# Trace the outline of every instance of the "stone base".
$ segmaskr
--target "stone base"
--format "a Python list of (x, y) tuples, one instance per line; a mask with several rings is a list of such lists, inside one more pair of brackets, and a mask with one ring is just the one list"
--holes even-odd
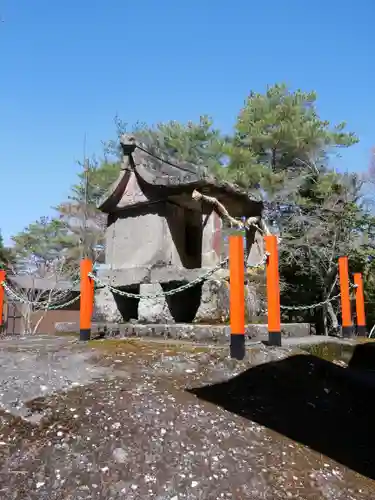
[[(162, 323), (165, 324), (174, 323), (174, 320), (171, 314), (165, 297), (159, 297), (155, 298), (151, 297), (152, 298), (140, 298), (138, 305), (138, 321), (141, 323), (154, 323), (158, 324)], [(164, 292), (160, 284), (140, 284), (140, 294), (143, 295), (149, 294), (154, 295)]]
[(229, 317), (229, 284), (225, 281), (217, 279), (209, 279), (204, 282), (202, 286), (200, 306), (199, 307), (196, 315), (194, 321), (200, 323), (223, 323), (228, 321)]
[[(222, 279), (208, 279), (203, 283), (201, 297), (200, 305), (194, 320), (197, 323), (223, 323), (229, 321), (230, 307), (230, 293), (229, 282)], [(245, 316), (248, 321), (258, 316), (260, 311), (260, 305), (255, 288), (249, 284), (245, 286)]]
[[(228, 343), (230, 339), (230, 327), (226, 325), (190, 324), (183, 323), (175, 324), (149, 324), (145, 325), (137, 324), (124, 324), (96, 323), (92, 325), (92, 334), (95, 335), (104, 331), (107, 337), (127, 338), (138, 337), (181, 340), (186, 340), (200, 342)], [(311, 325), (306, 323), (281, 324), (281, 333), (282, 337), (306, 337), (311, 335)], [(262, 341), (268, 341), (268, 326), (265, 324), (248, 324), (246, 327), (246, 340), (251, 342)], [(68, 333), (79, 332), (79, 325), (71, 323), (56, 323), (55, 328), (57, 332)]]
[(112, 293), (107, 288), (103, 288), (95, 291), (95, 316), (98, 321), (106, 321), (115, 323), (123, 321), (123, 319), (115, 299)]
[[(98, 320), (108, 322), (127, 322), (131, 320), (135, 320), (140, 323), (188, 323), (192, 322), (197, 323), (221, 324), (229, 321), (230, 305), (229, 270), (225, 268), (218, 270), (203, 282), (172, 295), (138, 299), (125, 297), (118, 294), (113, 295), (110, 291), (103, 289), (97, 292), (95, 299)], [(209, 270), (205, 268), (191, 269), (179, 269), (172, 266), (165, 266), (161, 268), (149, 269), (150, 275), (144, 284), (134, 284), (133, 279), (142, 268), (136, 268), (132, 270), (132, 285), (129, 284), (130, 270), (124, 269), (112, 271), (101, 271), (100, 276), (103, 280), (126, 291), (142, 295), (154, 295), (173, 290), (190, 282), (194, 279), (205, 274)], [(245, 321), (251, 322), (260, 316), (260, 302), (255, 285), (249, 282), (245, 285)]]

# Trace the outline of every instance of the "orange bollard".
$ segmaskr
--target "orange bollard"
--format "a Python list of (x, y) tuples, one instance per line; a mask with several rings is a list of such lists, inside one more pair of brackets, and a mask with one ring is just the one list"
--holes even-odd
[(265, 236), (265, 242), (266, 250), (269, 254), (267, 261), (266, 271), (267, 285), (268, 320), (269, 345), (277, 346), (281, 346), (281, 325), (280, 302), (279, 268), (278, 247), (277, 237), (273, 235)]
[(231, 357), (240, 360), (244, 359), (245, 355), (245, 303), (244, 280), (244, 250), (243, 235), (231, 235), (229, 238), (229, 259), (230, 281), (230, 320), (231, 334), (230, 353)]
[(349, 285), (348, 262), (348, 257), (343, 256), (339, 258), (339, 273), (340, 283), (341, 303), (342, 325), (342, 333), (343, 337), (352, 337), (354, 332), (353, 331), (353, 327), (351, 315), (351, 309), (350, 298)]
[(3, 319), (4, 304), (5, 292), (4, 288), (1, 284), (1, 283), (5, 281), (6, 277), (6, 273), (5, 270), (0, 270), (0, 322), (0, 326), (2, 326), (4, 322)]
[(356, 305), (357, 327), (357, 335), (366, 337), (367, 335), (364, 298), (363, 282), (361, 273), (354, 273), (353, 276), (354, 280), (354, 284), (356, 285), (355, 291)]
[(80, 266), (81, 277), (80, 286), (80, 339), (82, 341), (86, 341), (90, 340), (91, 334), (91, 320), (93, 311), (94, 289), (94, 282), (88, 275), (92, 270), (92, 263), (90, 259), (82, 259)]

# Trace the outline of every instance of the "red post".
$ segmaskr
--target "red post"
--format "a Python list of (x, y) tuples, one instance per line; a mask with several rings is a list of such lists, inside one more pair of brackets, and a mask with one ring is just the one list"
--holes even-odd
[(229, 238), (229, 259), (230, 281), (230, 319), (231, 333), (230, 354), (232, 358), (242, 360), (245, 356), (245, 303), (244, 280), (244, 252), (243, 235), (231, 235)]
[(356, 305), (357, 327), (357, 335), (366, 337), (367, 335), (366, 323), (365, 310), (364, 295), (363, 282), (361, 273), (353, 273), (354, 284), (356, 285), (355, 291)]
[(4, 304), (5, 292), (4, 287), (1, 283), (5, 282), (6, 277), (6, 273), (5, 270), (0, 270), (0, 326), (4, 325), (3, 324), (3, 318)]
[(350, 293), (349, 286), (348, 261), (348, 257), (344, 256), (339, 258), (339, 271), (340, 285), (341, 301), (342, 323), (342, 333), (343, 337), (352, 337), (354, 332), (353, 331), (353, 327), (351, 315)]
[(267, 289), (268, 317), (269, 345), (281, 346), (281, 325), (280, 302), (279, 266), (277, 237), (273, 235), (265, 236), (265, 243), (266, 251), (269, 255), (267, 261), (266, 269)]
[(80, 290), (80, 341), (86, 341), (90, 340), (91, 332), (91, 320), (93, 311), (94, 291), (94, 281), (87, 275), (92, 272), (93, 267), (90, 259), (82, 259), (80, 266), (81, 275)]

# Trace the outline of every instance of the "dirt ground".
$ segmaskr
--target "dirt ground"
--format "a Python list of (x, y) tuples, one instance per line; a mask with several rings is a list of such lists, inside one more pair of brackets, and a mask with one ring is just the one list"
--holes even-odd
[(95, 500), (140, 499), (173, 500), (247, 499), (358, 500), (375, 498), (374, 422), (374, 391), (371, 384), (349, 374), (349, 370), (306, 354), (298, 354), (294, 348), (269, 348), (259, 345), (249, 349), (246, 361), (237, 362), (228, 358), (228, 349), (135, 341), (93, 341), (84, 346), (71, 337), (36, 337), (25, 339), (0, 340), (0, 498), (6, 500)]

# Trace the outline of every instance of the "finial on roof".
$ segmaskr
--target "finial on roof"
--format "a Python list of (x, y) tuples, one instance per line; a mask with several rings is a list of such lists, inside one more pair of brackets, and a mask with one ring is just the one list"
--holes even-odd
[(122, 151), (124, 155), (129, 155), (133, 153), (135, 151), (136, 147), (136, 142), (134, 136), (133, 136), (129, 134), (122, 134), (120, 138), (120, 144)]

